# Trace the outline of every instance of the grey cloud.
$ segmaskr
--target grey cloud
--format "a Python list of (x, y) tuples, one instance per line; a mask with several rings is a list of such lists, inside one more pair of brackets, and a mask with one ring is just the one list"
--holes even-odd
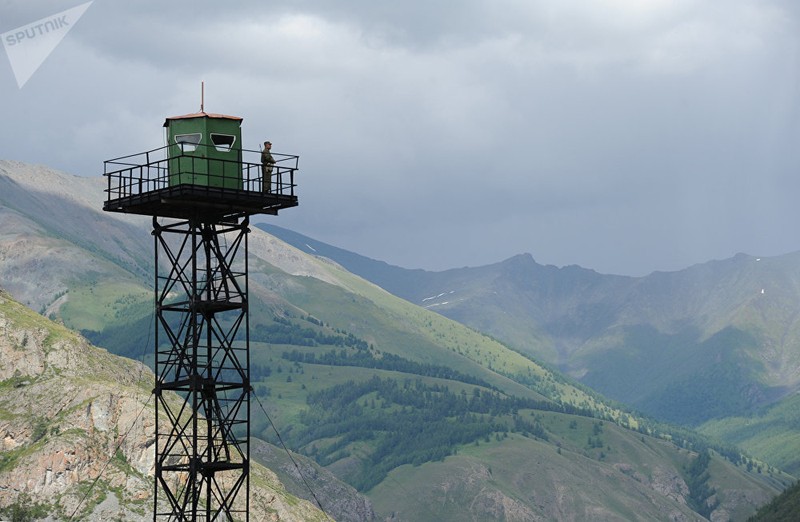
[[(797, 7), (791, 2), (598, 1), (590, 4), (518, 1), (418, 2), (329, 2), (302, 0), (273, 2), (114, 2), (98, 0), (23, 90), (16, 89), (9, 70), (0, 68), (2, 114), (20, 123), (20, 132), (0, 143), (0, 156), (42, 163), (80, 174), (100, 173), (103, 159), (160, 145), (163, 117), (199, 109), (199, 82), (206, 80), (206, 110), (243, 115), (246, 146), (253, 148), (266, 136), (282, 151), (301, 154), (301, 206), (279, 216), (279, 224), (393, 263), (438, 269), (491, 262), (528, 250), (541, 262), (582, 265), (604, 271), (630, 274), (678, 267), (743, 251), (767, 256), (798, 249), (787, 223), (800, 216), (789, 195), (798, 190), (798, 54)], [(2, 4), (4, 30), (80, 3), (7, 1)]]

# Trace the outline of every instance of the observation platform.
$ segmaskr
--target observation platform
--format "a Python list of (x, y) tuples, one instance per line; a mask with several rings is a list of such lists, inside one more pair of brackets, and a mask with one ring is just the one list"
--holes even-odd
[(299, 205), (295, 192), (295, 174), (298, 169), (299, 156), (272, 153), (275, 162), (268, 187), (263, 181), (259, 152), (240, 149), (236, 159), (218, 159), (199, 155), (196, 148), (191, 152), (174, 154), (174, 145), (104, 161), (104, 175), (107, 179), (106, 198), (103, 211), (183, 219), (195, 219), (205, 222), (230, 220), (249, 215), (262, 214), (276, 215), (279, 210)]

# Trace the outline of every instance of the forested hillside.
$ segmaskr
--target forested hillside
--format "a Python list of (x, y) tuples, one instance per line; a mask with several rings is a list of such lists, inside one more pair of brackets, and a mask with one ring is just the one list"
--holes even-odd
[(626, 277), (602, 274), (576, 266), (559, 267), (538, 265), (530, 255), (521, 255), (493, 265), (434, 272), (407, 270), (351, 253), (273, 225), (260, 226), (310, 254), (327, 257), (406, 299), (483, 332), (562, 371), (598, 391), (657, 418), (699, 428), (702, 432), (740, 446), (768, 463), (800, 473), (800, 423), (796, 414), (796, 392), (800, 386), (800, 259), (799, 253), (770, 258), (740, 254), (729, 259), (712, 261), (675, 272), (657, 272), (644, 277)]

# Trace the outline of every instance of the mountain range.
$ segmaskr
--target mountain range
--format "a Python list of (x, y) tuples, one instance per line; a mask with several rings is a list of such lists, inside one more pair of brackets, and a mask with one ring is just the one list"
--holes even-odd
[(348, 252), (274, 225), (263, 225), (263, 230), (311, 254), (323, 256), (407, 300), (476, 329), (572, 377), (605, 395), (660, 419), (691, 426), (740, 446), (774, 464), (795, 473), (800, 472), (800, 418), (796, 415), (800, 382), (800, 252), (769, 258), (739, 254), (729, 259), (708, 262), (675, 272), (656, 272), (644, 277), (609, 276), (576, 266), (559, 267), (540, 265), (527, 253), (493, 265), (436, 272), (404, 269)]
[[(612, 402), (586, 385), (605, 382), (600, 372), (641, 359), (639, 372), (656, 372), (654, 355), (673, 347), (688, 358), (678, 376), (693, 378), (692, 365), (733, 357), (733, 366), (749, 364), (747, 323), (709, 316), (695, 323), (696, 337), (689, 337), (680, 324), (679, 301), (659, 304), (642, 324), (633, 314), (647, 306), (647, 291), (659, 289), (656, 283), (599, 274), (577, 267), (542, 267), (525, 255), (488, 267), (432, 273), (388, 268), (406, 278), (405, 283), (371, 282), (344, 261), (320, 251), (321, 243), (307, 242), (296, 247), (255, 227), (250, 235), (251, 380), (263, 412), (253, 408), (253, 435), (267, 442), (285, 442), (303, 461), (309, 475), (331, 474), (361, 491), (369, 500), (352, 494), (335, 515), (336, 520), (718, 520), (744, 520), (794, 480), (776, 465), (691, 430), (660, 421), (666, 419), (703, 428), (710, 422), (733, 422), (714, 429), (721, 434), (758, 407), (785, 405), (793, 384), (791, 372), (773, 372), (776, 379), (761, 381), (742, 409), (725, 406), (711, 416), (702, 408), (697, 420), (682, 418), (638, 400), (623, 404), (624, 383)], [(22, 304), (80, 333), (107, 350), (147, 363), (152, 359), (152, 240), (149, 219), (102, 213), (103, 179), (68, 175), (42, 167), (0, 160), (0, 285)], [(625, 339), (639, 332), (640, 354), (615, 355), (613, 339)], [(311, 496), (292, 485), (291, 468), (278, 473), (295, 496)], [(698, 358), (680, 342), (684, 336), (708, 353)], [(610, 296), (624, 287), (629, 293), (616, 296), (617, 308), (609, 308)], [(713, 312), (698, 296), (693, 310)], [(739, 318), (741, 307), (731, 306), (727, 317)], [(326, 488), (330, 491), (349, 491), (343, 484)], [(654, 349), (650, 336), (665, 336)], [(257, 460), (276, 451), (255, 451)], [(483, 313), (486, 324), (472, 324)], [(611, 361), (604, 366), (603, 349)]]

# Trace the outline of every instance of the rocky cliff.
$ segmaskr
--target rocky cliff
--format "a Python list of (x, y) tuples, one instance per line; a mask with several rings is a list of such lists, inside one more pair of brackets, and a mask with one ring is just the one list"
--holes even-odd
[[(50, 519), (127, 520), (152, 520), (152, 482), (154, 459), (152, 373), (140, 363), (115, 356), (92, 346), (81, 336), (31, 311), (0, 290), (0, 470), (0, 509), (49, 515)], [(325, 520), (327, 516), (310, 504), (289, 494), (274, 474), (262, 466), (252, 465), (251, 514), (255, 520), (292, 521)]]

